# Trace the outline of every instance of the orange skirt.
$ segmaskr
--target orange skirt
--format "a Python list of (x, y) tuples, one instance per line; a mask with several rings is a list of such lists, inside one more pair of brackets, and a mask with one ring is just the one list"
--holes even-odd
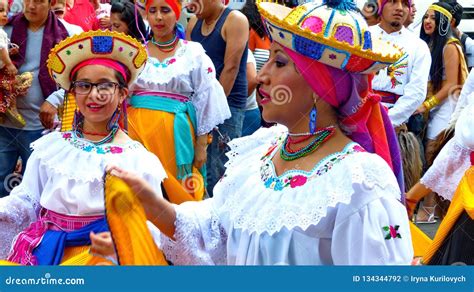
[[(130, 107), (127, 109), (128, 121), (128, 131), (131, 138), (140, 142), (151, 152), (157, 156), (161, 162), (168, 176), (163, 183), (166, 193), (170, 202), (177, 204), (187, 201), (198, 201), (203, 199), (205, 187), (203, 177), (197, 168), (193, 167), (193, 174), (182, 181), (177, 178), (177, 167), (175, 153), (174, 130), (174, 114), (162, 111)], [(196, 142), (194, 134), (194, 130), (191, 122), (188, 118), (193, 139), (194, 146)]]

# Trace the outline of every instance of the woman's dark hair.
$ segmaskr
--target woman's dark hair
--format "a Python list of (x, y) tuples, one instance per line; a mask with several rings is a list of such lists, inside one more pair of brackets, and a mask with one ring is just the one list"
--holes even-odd
[[(449, 23), (447, 23), (447, 18), (438, 11), (434, 11), (435, 13), (435, 24), (436, 26), (431, 36), (426, 34), (423, 24), (420, 33), (420, 38), (424, 40), (428, 45), (430, 49), (431, 53), (431, 57), (432, 61), (430, 70), (431, 88), (433, 92), (436, 92), (442, 87), (443, 75), (445, 71), (443, 67), (444, 60), (443, 56), (444, 48), (448, 40), (453, 37), (452, 29)], [(433, 4), (444, 8), (449, 11), (451, 10), (450, 4), (437, 2)], [(440, 34), (440, 31), (447, 32), (443, 35)], [(426, 19), (424, 15), (423, 20)], [(442, 23), (442, 18), (444, 19), (443, 23)], [(442, 26), (440, 30), (440, 25)]]
[(455, 20), (454, 26), (457, 27), (459, 24), (462, 18), (463, 14), (463, 7), (456, 1), (458, 0), (441, 0), (440, 2), (446, 3), (450, 5), (451, 7), (449, 10)]
[(241, 10), (241, 11), (247, 18), (249, 22), (249, 26), (257, 33), (260, 38), (266, 37), (268, 35), (267, 34), (264, 27), (261, 16), (256, 5), (255, 0), (248, 0), (244, 6)]
[[(147, 32), (145, 24), (142, 17), (139, 13), (135, 13), (135, 8), (134, 4), (128, 1), (117, 1), (112, 4), (111, 9), (111, 13), (116, 13), (120, 14), (120, 20), (127, 24), (128, 30), (128, 34), (143, 43), (147, 37)], [(142, 38), (145, 37), (145, 39)]]

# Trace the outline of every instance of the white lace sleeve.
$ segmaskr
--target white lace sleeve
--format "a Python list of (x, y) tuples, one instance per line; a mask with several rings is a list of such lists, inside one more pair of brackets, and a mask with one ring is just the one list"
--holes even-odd
[(350, 204), (339, 207), (334, 227), (331, 250), (334, 265), (409, 265), (413, 257), (413, 251), (408, 219), (404, 206), (396, 199), (398, 192), (394, 190), (390, 196), (390, 189), (384, 189), (376, 185), (371, 189), (367, 187), (354, 194)]
[(39, 161), (33, 151), (28, 161), (23, 179), (20, 185), (19, 185), (12, 190), (9, 196), (0, 199), (0, 259), (5, 259), (9, 253), (12, 242), (15, 236), (23, 230), (28, 227), (30, 223), (36, 220), (40, 208), (39, 201), (44, 179), (39, 168)]
[(470, 166), (470, 154), (471, 150), (463, 147), (453, 138), (445, 145), (436, 158), (431, 166), (420, 180), (423, 185), (435, 192), (440, 196), (447, 200), (451, 200), (458, 185), (465, 172)]
[(214, 127), (222, 123), (227, 119), (231, 117), (231, 115), (224, 90), (219, 82), (216, 78), (215, 68), (210, 58), (205, 53), (203, 49), (202, 52), (196, 61), (200, 63), (191, 73), (192, 80), (194, 91), (193, 95), (191, 99), (196, 110), (197, 120), (197, 135), (199, 136), (211, 132)]
[(163, 235), (161, 239), (162, 249), (165, 254), (166, 258), (176, 265), (226, 265), (226, 249), (227, 235), (225, 229), (221, 224), (220, 219), (213, 206), (213, 198), (198, 202), (186, 202), (175, 207), (176, 211), (176, 216), (174, 241)]

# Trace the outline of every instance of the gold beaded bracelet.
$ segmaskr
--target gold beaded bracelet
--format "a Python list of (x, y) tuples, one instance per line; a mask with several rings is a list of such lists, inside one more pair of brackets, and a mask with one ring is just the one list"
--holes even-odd
[(435, 97), (437, 96), (432, 96), (432, 97), (423, 102), (423, 104), (427, 110), (430, 110), (435, 107), (439, 104), (439, 100)]

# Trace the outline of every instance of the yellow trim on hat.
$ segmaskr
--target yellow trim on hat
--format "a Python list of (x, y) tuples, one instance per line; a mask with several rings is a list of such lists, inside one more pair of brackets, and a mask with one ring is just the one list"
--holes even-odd
[[(55, 82), (68, 91), (70, 84), (70, 72), (76, 65), (85, 60), (97, 58), (104, 58), (116, 61), (127, 67), (130, 72), (130, 80), (127, 82), (130, 84), (134, 81), (146, 63), (148, 56), (145, 46), (131, 36), (120, 33), (107, 30), (99, 30), (95, 31), (89, 31), (74, 35), (63, 40), (53, 48), (50, 52), (46, 63), (48, 68), (49, 73)], [(108, 37), (112, 38), (112, 48), (110, 52), (94, 52), (92, 49), (94, 37)]]
[[(275, 15), (264, 9), (260, 4), (268, 2), (278, 4), (274, 1), (257, 0), (256, 3), (262, 17), (268, 21), (273, 25), (310, 40), (330, 47), (348, 52), (351, 54), (377, 62), (386, 63), (393, 63), (399, 59), (403, 54), (397, 46), (392, 45), (394, 50), (388, 53), (382, 51), (378, 52), (371, 49), (363, 50), (361, 45), (352, 46), (344, 42), (336, 40), (332, 35), (328, 38), (325, 37), (323, 33), (317, 34), (308, 29), (303, 29), (297, 25), (293, 19), (280, 19)], [(324, 29), (321, 31), (324, 31), (326, 27), (326, 23), (324, 23)], [(301, 9), (299, 6), (295, 9)], [(364, 38), (363, 34), (361, 38)]]
[(452, 14), (449, 11), (442, 7), (434, 4), (433, 4), (429, 6), (428, 10), (433, 10), (438, 12), (442, 14), (447, 17), (449, 22), (451, 22), (452, 18)]

